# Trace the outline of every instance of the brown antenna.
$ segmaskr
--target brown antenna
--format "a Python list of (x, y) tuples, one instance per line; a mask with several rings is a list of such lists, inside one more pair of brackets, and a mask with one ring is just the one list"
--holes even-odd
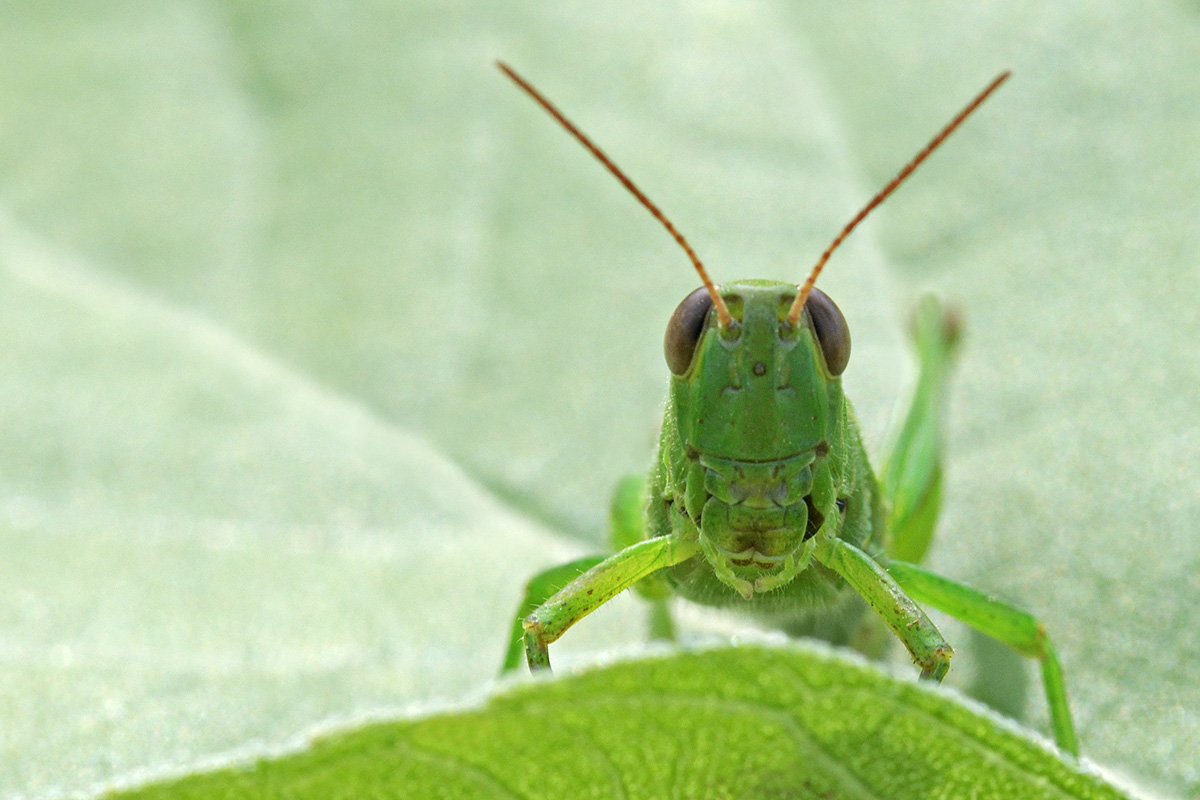
[(628, 176), (610, 160), (608, 156), (569, 120), (545, 97), (528, 82), (504, 62), (496, 61), (497, 67), (529, 95), (611, 172), (617, 179), (667, 230), (684, 250), (692, 262), (712, 300), (717, 312), (720, 326), (725, 329), (731, 324), (732, 318), (726, 305), (691, 246), (659, 209), (633, 182)]
[(886, 199), (903, 181), (1011, 75), (1011, 71), (1005, 71), (1000, 74), (968, 104), (849, 222), (825, 250), (799, 291), (787, 317), (788, 324), (794, 327), (798, 324), (803, 308), (817, 278), (831, 255), (866, 216)]

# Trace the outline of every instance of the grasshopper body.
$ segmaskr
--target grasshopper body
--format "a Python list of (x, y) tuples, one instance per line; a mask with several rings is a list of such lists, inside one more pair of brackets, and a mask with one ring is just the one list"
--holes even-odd
[(871, 469), (856, 420), (839, 380), (851, 356), (849, 327), (835, 303), (813, 285), (825, 262), (853, 228), (915, 169), (1009, 75), (1004, 72), (959, 113), (832, 241), (803, 285), (749, 279), (715, 287), (687, 241), (618, 167), (531, 85), (502, 63), (499, 67), (597, 157), (669, 231), (692, 260), (704, 284), (682, 301), (668, 323), (664, 350), (671, 378), (658, 455), (648, 480), (624, 481), (614, 502), (613, 554), (586, 558), (540, 574), (530, 581), (514, 627), (504, 669), (516, 668), (523, 650), (530, 669), (549, 669), (548, 649), (570, 626), (624, 589), (633, 587), (653, 602), (652, 632), (665, 638), (674, 634), (665, 602), (673, 594), (701, 604), (735, 608), (766, 618), (790, 632), (816, 633), (840, 643), (853, 642), (862, 623), (880, 619), (907, 648), (925, 679), (941, 680), (953, 651), (918, 603), (934, 606), (1040, 662), (1055, 739), (1065, 752), (1079, 752), (1059, 662), (1042, 625), (1032, 615), (916, 565), (930, 543), (941, 491), (938, 415), (957, 336), (957, 325), (934, 300), (918, 307), (914, 328), (921, 370), (914, 399), (880, 481)]

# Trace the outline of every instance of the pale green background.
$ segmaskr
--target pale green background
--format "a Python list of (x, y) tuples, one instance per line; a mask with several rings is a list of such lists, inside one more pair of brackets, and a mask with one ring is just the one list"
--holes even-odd
[[(662, 325), (696, 280), (670, 238), (490, 65), (502, 56), (527, 74), (605, 145), (689, 235), (717, 278), (799, 278), (839, 226), (977, 89), (1004, 67), (1016, 76), (838, 256), (821, 282), (847, 312), (856, 342), (846, 383), (876, 444), (904, 384), (903, 316), (919, 290), (934, 287), (964, 309), (968, 335), (952, 403), (947, 518), (931, 561), (939, 570), (1018, 600), (1046, 618), (1064, 659), (1086, 753), (1185, 796), (1200, 796), (1200, 410), (1200, 311), (1200, 21), (1196, 4), (954, 4), (618, 3), (394, 4), (251, 3), (27, 4), (0, 10), (0, 791), (0, 797), (44, 797), (288, 742), (315, 723), (476, 698), (490, 682), (520, 583), (536, 567), (598, 546), (612, 482), (648, 462), (663, 395)], [(572, 633), (573, 653), (641, 637), (630, 605), (617, 605)]]

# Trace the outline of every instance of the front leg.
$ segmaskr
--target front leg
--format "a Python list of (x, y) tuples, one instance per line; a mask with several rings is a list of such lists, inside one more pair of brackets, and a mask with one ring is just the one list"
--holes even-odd
[(622, 591), (643, 578), (659, 570), (682, 562), (698, 554), (701, 548), (695, 539), (684, 539), (678, 535), (669, 535), (644, 541), (627, 547), (604, 560), (570, 582), (524, 619), (523, 626), (527, 661), (531, 670), (549, 669), (548, 645), (555, 641), (572, 625)]
[(953, 650), (926, 614), (895, 580), (869, 555), (857, 547), (840, 539), (832, 537), (821, 542), (813, 553), (816, 559), (843, 577), (881, 617), (906, 647), (921, 670), (921, 678), (941, 681), (948, 670)]
[(544, 570), (531, 578), (526, 587), (524, 596), (514, 616), (508, 645), (500, 672), (503, 675), (518, 668), (524, 651), (524, 618), (531, 613), (572, 580), (576, 578), (605, 559), (606, 555), (592, 555)]

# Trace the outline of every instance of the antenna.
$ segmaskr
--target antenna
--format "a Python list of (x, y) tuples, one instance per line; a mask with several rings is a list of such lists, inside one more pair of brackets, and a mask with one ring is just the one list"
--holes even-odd
[(625, 188), (662, 224), (690, 258), (715, 306), (721, 328), (728, 328), (733, 321), (727, 307), (690, 244), (658, 208), (611, 159), (546, 98), (527, 81), (502, 61), (496, 61), (497, 67), (519, 87), (529, 95), (610, 171)]
[(819, 274), (832, 254), (867, 215), (881, 203), (939, 146), (1011, 75), (1011, 71), (1003, 71), (969, 103), (869, 202), (855, 216), (842, 230), (826, 249), (799, 290), (787, 317), (787, 323), (793, 327), (797, 326), (804, 306)]

